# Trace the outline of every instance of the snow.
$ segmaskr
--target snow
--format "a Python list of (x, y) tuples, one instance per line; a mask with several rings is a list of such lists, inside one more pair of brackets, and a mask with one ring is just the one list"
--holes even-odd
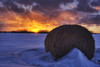
[(95, 42), (95, 46), (96, 48), (100, 48), (100, 34), (93, 34), (93, 35)]
[[(84, 55), (81, 51), (76, 48), (73, 48), (75, 49), (71, 49), (73, 50), (71, 51), (63, 57), (59, 59), (56, 61), (55, 60), (53, 56), (52, 56), (50, 52), (46, 53), (42, 51), (41, 50), (40, 55), (36, 55), (38, 54), (38, 51), (37, 51), (30, 53), (30, 54), (34, 53), (32, 54), (37, 54), (33, 57), (29, 57), (27, 56), (27, 59), (25, 59), (25, 56), (24, 57), (23, 55), (21, 59), (25, 61), (27, 63), (31, 65), (33, 65), (41, 67), (99, 67), (99, 65), (87, 59), (86, 55), (85, 57)], [(27, 52), (26, 55), (28, 55), (29, 55)], [(24, 55), (25, 55), (25, 53), (23, 53)]]
[(55, 61), (55, 59), (53, 57), (50, 52), (46, 53), (45, 54), (44, 44), (44, 40), (47, 34), (41, 34), (25, 33), (0, 33), (0, 67), (100, 67), (100, 34), (93, 34), (94, 40), (95, 38), (95, 43), (96, 47), (95, 54), (94, 58), (92, 60), (88, 60), (86, 56), (84, 56), (84, 55), (81, 51), (76, 48), (72, 49), (72, 51), (71, 51), (63, 57)]

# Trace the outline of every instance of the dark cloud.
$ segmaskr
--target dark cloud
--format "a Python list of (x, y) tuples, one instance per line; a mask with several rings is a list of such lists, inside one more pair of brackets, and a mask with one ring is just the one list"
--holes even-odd
[(18, 7), (18, 6), (14, 4), (12, 0), (8, 0), (8, 1), (3, 2), (4, 6), (6, 6), (6, 10), (7, 8), (9, 11), (20, 12), (18, 13), (25, 11), (23, 9), (19, 8)]
[(27, 5), (31, 5), (34, 1), (35, 0), (12, 0), (14, 1), (21, 4)]
[(22, 4), (26, 5), (24, 6), (31, 5), (34, 3), (38, 4), (36, 6), (32, 6), (34, 7), (31, 9), (36, 10), (38, 11), (38, 10), (42, 12), (54, 11), (60, 8), (59, 7), (59, 6), (62, 2), (64, 4), (73, 2), (75, 0), (15, 0), (15, 2)]
[(92, 15), (91, 16), (83, 17), (85, 18), (81, 19), (80, 23), (93, 24), (100, 24), (100, 15), (95, 15), (97, 16)]
[(58, 6), (62, 3), (73, 2), (73, 0), (35, 0), (35, 2), (39, 3), (42, 8), (53, 9), (51, 8), (55, 9), (60, 7)]
[(93, 0), (91, 3), (92, 6), (100, 6), (100, 0)]
[(55, 14), (55, 11), (58, 11), (56, 10), (61, 8), (59, 6), (62, 2), (63, 4), (70, 3), (71, 3), (75, 0), (0, 0), (5, 7), (2, 8), (4, 9), (0, 8), (0, 9), (3, 13), (5, 11), (3, 10), (13, 11), (19, 13), (23, 13), (33, 11), (39, 11), (44, 13), (47, 14), (49, 13), (50, 14), (54, 12)]
[[(61, 7), (59, 7), (61, 3), (66, 4), (67, 3), (71, 3), (75, 1), (76, 0), (0, 0), (4, 5), (6, 8), (6, 9), (16, 12), (25, 12), (25, 9), (22, 8), (25, 8), (26, 7), (27, 9), (27, 5), (29, 8), (29, 5), (31, 9), (32, 7), (33, 12), (35, 10), (43, 12), (52, 11), (54, 11), (60, 8)], [(89, 4), (90, 2), (90, 0), (77, 0), (79, 3), (76, 10), (84, 12), (95, 12), (96, 10), (89, 6), (91, 5)], [(97, 1), (92, 3), (90, 4), (99, 4), (100, 2), (98, 3)], [(19, 6), (18, 8), (19, 4), (22, 5), (22, 7), (20, 6), (20, 9)], [(15, 3), (19, 3), (18, 4), (17, 6)], [(35, 3), (34, 5), (32, 4)], [(100, 0), (98, 0), (99, 2)], [(24, 5), (24, 7), (23, 6)]]
[(73, 2), (73, 0), (15, 0), (16, 2), (27, 5), (32, 4), (34, 2), (38, 3), (42, 6), (46, 7), (50, 6), (51, 8), (53, 6), (54, 7), (59, 5), (60, 3)]
[[(61, 3), (66, 3), (66, 2), (73, 2), (73, 0), (1, 0), (1, 2), (3, 2), (3, 3), (7, 7), (7, 9), (10, 9), (16, 12), (20, 11), (19, 12), (22, 11), (22, 9), (19, 9), (17, 5), (14, 4), (15, 1), (16, 3), (22, 4), (24, 5), (27, 6), (27, 5), (32, 5), (33, 3), (37, 3), (38, 5), (36, 7), (33, 7), (33, 8), (36, 8), (36, 7), (40, 9), (41, 8), (41, 9), (49, 9), (49, 10), (52, 9), (53, 10), (53, 9), (56, 9), (59, 8), (59, 4), (61, 4)], [(37, 7), (38, 6), (38, 7)]]
[(93, 22), (95, 24), (100, 24), (100, 15), (98, 15), (90, 19), (92, 23)]
[(78, 11), (87, 12), (95, 12), (96, 10), (91, 7), (90, 4), (90, 0), (78, 0), (79, 2), (77, 9)]
[[(0, 7), (0, 12), (6, 12), (8, 10), (9, 11), (13, 11), (19, 13), (24, 13), (28, 11), (37, 11), (42, 12), (46, 15), (50, 16), (51, 17), (59, 16), (60, 12), (61, 11), (57, 12), (57, 9), (61, 8), (59, 7), (61, 3), (62, 4), (73, 3), (75, 0), (0, 0), (4, 6), (5, 7)], [(100, 4), (100, 0), (98, 0), (91, 2), (91, 0), (77, 0), (79, 2), (78, 5), (76, 9), (77, 11), (86, 12), (95, 12), (96, 10), (91, 7), (90, 4), (93, 6), (99, 5)], [(93, 24), (97, 23), (95, 24), (100, 24), (99, 22), (100, 20), (96, 21), (95, 19), (99, 17), (94, 17), (92, 18), (87, 18), (85, 24), (86, 23)], [(85, 21), (84, 19), (86, 18), (82, 19), (82, 21)], [(74, 9), (73, 12), (75, 11)]]

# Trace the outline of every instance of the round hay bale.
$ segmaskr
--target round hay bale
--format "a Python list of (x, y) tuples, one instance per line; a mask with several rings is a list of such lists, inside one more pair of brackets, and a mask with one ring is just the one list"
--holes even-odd
[(76, 48), (77, 48), (82, 51), (85, 55), (85, 57), (86, 55), (88, 59), (91, 59), (94, 55), (95, 46), (93, 36), (92, 38), (92, 33), (85, 28), (81, 26), (77, 25), (64, 25), (59, 27), (58, 27), (54, 29), (50, 32), (48, 34), (45, 40), (45, 46), (46, 52), (50, 51), (55, 58), (56, 59), (58, 59), (62, 57), (68, 53), (71, 49)]

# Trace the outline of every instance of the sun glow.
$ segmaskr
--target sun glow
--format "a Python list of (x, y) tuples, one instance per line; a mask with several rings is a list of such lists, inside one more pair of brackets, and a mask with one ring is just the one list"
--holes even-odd
[[(78, 18), (76, 13), (66, 12), (62, 12), (56, 17), (50, 17), (41, 13), (36, 12), (32, 12), (27, 14), (22, 14), (24, 13), (19, 14), (9, 11), (6, 13), (4, 13), (0, 15), (0, 25), (2, 26), (0, 30), (1, 31), (15, 31), (24, 30), (37, 33), (40, 31), (48, 31), (48, 32), (55, 28), (55, 27), (65, 24), (78, 24), (78, 22), (77, 18)], [(89, 24), (79, 24), (83, 26), (84, 26), (91, 31), (95, 33), (100, 33), (100, 26), (93, 24), (95, 25)]]

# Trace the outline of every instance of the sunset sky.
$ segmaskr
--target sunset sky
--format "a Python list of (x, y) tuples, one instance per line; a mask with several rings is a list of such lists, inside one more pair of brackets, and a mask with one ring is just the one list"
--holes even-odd
[(38, 32), (42, 30), (42, 31), (44, 30), (49, 31), (58, 26), (66, 24), (76, 24), (81, 25), (85, 27), (91, 31), (95, 33), (100, 33), (100, 0), (0, 0), (0, 31), (17, 31), (24, 30), (34, 32)]

